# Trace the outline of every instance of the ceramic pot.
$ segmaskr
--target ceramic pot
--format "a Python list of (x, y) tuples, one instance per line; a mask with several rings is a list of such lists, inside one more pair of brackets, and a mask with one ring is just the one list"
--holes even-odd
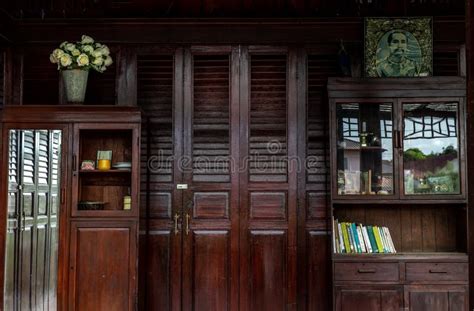
[(62, 75), (65, 88), (66, 96), (68, 102), (78, 103), (82, 103), (84, 102), (87, 85), (88, 76), (89, 70), (72, 69), (67, 70), (62, 70)]

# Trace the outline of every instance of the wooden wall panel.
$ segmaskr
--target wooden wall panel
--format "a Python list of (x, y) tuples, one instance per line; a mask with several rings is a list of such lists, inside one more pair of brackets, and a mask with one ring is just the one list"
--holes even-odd
[(43, 47), (37, 47), (26, 49), (25, 48), (23, 68), (23, 105), (54, 105), (59, 103), (59, 76), (60, 74), (56, 66), (49, 61), (49, 56), (51, 52), (55, 47), (53, 46), (47, 46)]
[(5, 57), (5, 53), (4, 51), (0, 49), (0, 108), (3, 107), (5, 100), (4, 98), (5, 94), (5, 72), (6, 68)]
[(287, 244), (287, 236), (285, 231), (260, 231), (254, 230), (249, 232), (250, 236), (250, 273), (251, 275), (249, 289), (250, 294), (248, 310), (287, 310), (287, 283), (286, 285), (287, 254), (286, 250)]
[(204, 311), (211, 310), (229, 310), (230, 286), (230, 277), (229, 273), (230, 261), (230, 244), (228, 231), (194, 231), (194, 242), (193, 259), (194, 265), (193, 269), (194, 273), (193, 278), (193, 298), (194, 310), (200, 310)]

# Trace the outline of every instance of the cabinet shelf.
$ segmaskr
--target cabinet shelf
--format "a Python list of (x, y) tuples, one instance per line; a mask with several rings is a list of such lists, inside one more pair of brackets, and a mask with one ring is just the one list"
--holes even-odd
[(82, 174), (91, 174), (89, 175), (98, 174), (104, 175), (113, 174), (130, 174), (131, 172), (131, 170), (121, 169), (112, 169), (110, 170), (80, 170), (79, 173)]

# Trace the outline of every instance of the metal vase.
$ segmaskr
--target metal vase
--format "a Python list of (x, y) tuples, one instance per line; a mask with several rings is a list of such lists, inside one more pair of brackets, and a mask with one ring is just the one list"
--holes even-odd
[(69, 70), (63, 70), (62, 75), (65, 88), (66, 96), (68, 102), (77, 103), (83, 103), (85, 98), (88, 76), (89, 70), (71, 69)]

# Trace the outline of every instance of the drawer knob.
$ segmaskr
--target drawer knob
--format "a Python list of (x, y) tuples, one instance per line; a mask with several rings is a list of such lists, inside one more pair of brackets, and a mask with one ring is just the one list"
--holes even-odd
[(370, 273), (374, 273), (377, 271), (374, 269), (358, 269), (358, 273), (366, 273), (366, 274)]
[(448, 271), (436, 270), (431, 269), (430, 268), (429, 273), (436, 274), (446, 274), (447, 272)]

